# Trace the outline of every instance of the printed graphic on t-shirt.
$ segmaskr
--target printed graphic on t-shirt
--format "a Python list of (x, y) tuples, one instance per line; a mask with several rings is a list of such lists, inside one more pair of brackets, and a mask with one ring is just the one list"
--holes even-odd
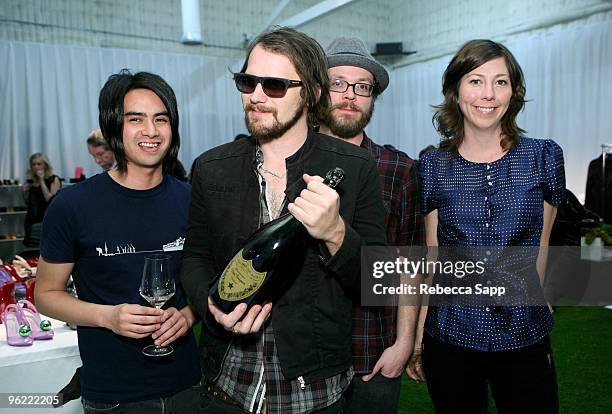
[(99, 247), (99, 246), (95, 248), (99, 256), (106, 256), (104, 257), (129, 254), (148, 253), (162, 252), (179, 251), (183, 249), (185, 238), (180, 237), (174, 241), (168, 243), (163, 245), (161, 249), (153, 250), (137, 250), (133, 244), (129, 243), (124, 244), (116, 246), (115, 250), (109, 250), (106, 242), (104, 243), (104, 247)]

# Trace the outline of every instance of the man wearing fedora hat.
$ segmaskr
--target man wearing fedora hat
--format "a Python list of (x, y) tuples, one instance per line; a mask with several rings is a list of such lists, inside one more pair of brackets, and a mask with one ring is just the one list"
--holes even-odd
[[(419, 184), (415, 162), (410, 157), (389, 145), (381, 146), (372, 141), (364, 131), (373, 113), (375, 100), (389, 85), (389, 77), (385, 68), (371, 56), (362, 40), (355, 38), (340, 37), (333, 40), (326, 51), (330, 81), (330, 108), (320, 120), (320, 132), (339, 138), (368, 150), (376, 160), (381, 181), (388, 245), (393, 246), (419, 245), (423, 243), (423, 221), (418, 209), (419, 201)], [(355, 375), (347, 395), (348, 411), (352, 413), (397, 413), (401, 382), (401, 375), (412, 352), (418, 312), (417, 306), (381, 307), (356, 306), (353, 310), (353, 360)]]

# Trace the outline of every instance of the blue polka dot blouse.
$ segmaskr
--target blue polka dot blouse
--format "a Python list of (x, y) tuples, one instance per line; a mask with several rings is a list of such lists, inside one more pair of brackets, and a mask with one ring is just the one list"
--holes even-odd
[[(426, 153), (419, 162), (423, 193), (421, 204), (423, 215), (438, 209), (438, 224), (437, 233), (439, 246), (538, 246), (543, 224), (543, 201), (557, 206), (563, 199), (565, 191), (565, 176), (562, 150), (554, 141), (521, 137), (516, 148), (512, 149), (499, 159), (489, 163), (477, 163), (466, 160), (461, 155), (441, 150), (436, 150)], [(546, 306), (515, 307), (480, 307), (438, 306), (429, 308), (424, 330), (436, 339), (457, 346), (485, 351), (499, 351), (526, 347), (539, 341), (551, 332), (552, 318)]]

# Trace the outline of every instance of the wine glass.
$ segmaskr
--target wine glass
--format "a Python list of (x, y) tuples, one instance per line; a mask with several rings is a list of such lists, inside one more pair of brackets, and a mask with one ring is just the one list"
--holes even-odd
[[(140, 294), (150, 305), (159, 309), (175, 294), (175, 283), (169, 269), (170, 263), (170, 256), (158, 254), (145, 257), (145, 261), (140, 289)], [(156, 345), (149, 345), (142, 349), (142, 353), (146, 356), (155, 357), (170, 355), (173, 351), (172, 345), (163, 347)]]

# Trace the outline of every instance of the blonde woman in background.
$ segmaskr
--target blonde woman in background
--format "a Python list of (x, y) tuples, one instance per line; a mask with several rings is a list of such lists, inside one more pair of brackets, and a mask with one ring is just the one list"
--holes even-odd
[(39, 242), (40, 232), (40, 228), (46, 209), (52, 198), (59, 190), (61, 186), (60, 180), (58, 176), (52, 174), (52, 167), (50, 162), (46, 156), (41, 153), (35, 153), (30, 156), (29, 161), (28, 178), (23, 187), (24, 194), (24, 198), (27, 204), (27, 212), (25, 222), (25, 234), (24, 245), (31, 247), (37, 247)]

